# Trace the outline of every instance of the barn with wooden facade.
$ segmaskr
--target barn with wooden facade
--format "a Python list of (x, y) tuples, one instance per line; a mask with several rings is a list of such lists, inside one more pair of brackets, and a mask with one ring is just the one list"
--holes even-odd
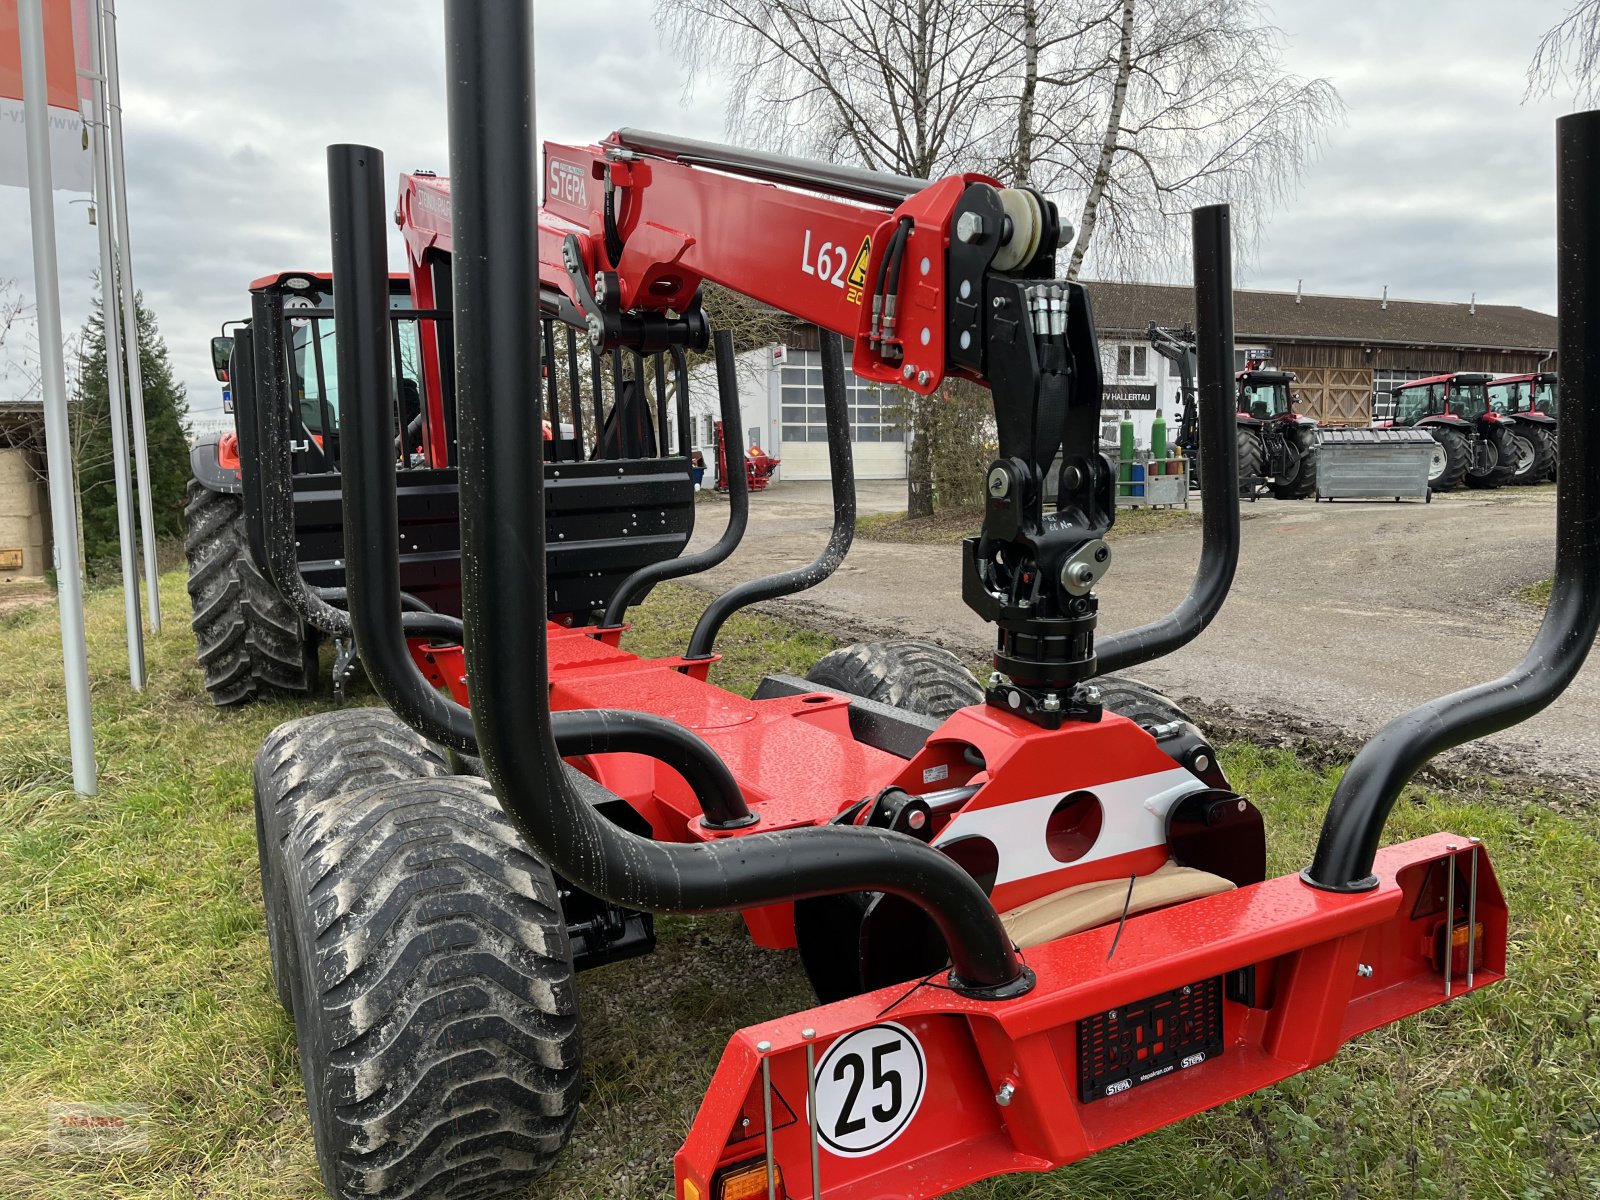
[[(1242, 290), (1235, 293), (1235, 326), (1238, 368), (1251, 348), (1268, 350), (1272, 368), (1296, 372), (1300, 410), (1328, 424), (1369, 424), (1372, 395), (1404, 380), (1457, 370), (1515, 373), (1555, 368), (1556, 317), (1518, 306), (1435, 302)], [(1178, 404), (1176, 367), (1149, 350), (1145, 333), (1151, 323), (1177, 328), (1193, 321), (1193, 290), (1187, 286), (1089, 281), (1088, 286), (1104, 355), (1108, 411), (1119, 404), (1135, 413), (1158, 409), (1170, 418)]]

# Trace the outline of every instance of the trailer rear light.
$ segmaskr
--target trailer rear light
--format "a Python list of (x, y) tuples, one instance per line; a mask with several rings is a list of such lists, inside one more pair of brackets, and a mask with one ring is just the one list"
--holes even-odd
[[(710, 1200), (768, 1200), (769, 1196), (786, 1200), (781, 1167), (773, 1163), (771, 1186), (769, 1191), (768, 1166), (765, 1157), (719, 1169), (712, 1178)], [(698, 1195), (698, 1189), (686, 1184), (685, 1200)]]
[[(1484, 963), (1485, 935), (1482, 921), (1470, 925), (1466, 922), (1456, 923), (1450, 933), (1450, 973), (1457, 978), (1465, 978), (1469, 967), (1468, 958), (1469, 952), (1472, 960), (1470, 966), (1473, 971), (1481, 970)], [(1430, 940), (1429, 956), (1435, 970), (1443, 972), (1445, 960), (1444, 956), (1445, 928), (1443, 922)]]
[(1187, 985), (1076, 1022), (1080, 1097), (1084, 1103), (1116, 1095), (1131, 1088), (1219, 1056), (1223, 1053), (1222, 978), (1218, 976)]

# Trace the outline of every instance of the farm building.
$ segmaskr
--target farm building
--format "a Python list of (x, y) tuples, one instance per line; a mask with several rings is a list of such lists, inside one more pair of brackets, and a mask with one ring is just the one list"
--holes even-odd
[[(1301, 410), (1325, 423), (1368, 424), (1373, 393), (1402, 381), (1456, 369), (1510, 373), (1552, 368), (1556, 336), (1556, 317), (1522, 307), (1238, 290), (1235, 296), (1236, 366), (1242, 368), (1247, 352), (1266, 351), (1274, 368), (1295, 371)], [(1179, 328), (1193, 319), (1193, 295), (1189, 286), (1091, 281), (1088, 285), (1101, 343), (1107, 419), (1130, 415), (1142, 445), (1157, 412), (1176, 421), (1181, 407), (1177, 366), (1155, 353), (1145, 335), (1150, 324)], [(739, 375), (744, 429), (769, 453), (781, 459), (780, 478), (816, 479), (828, 476), (816, 329), (800, 324), (781, 345), (741, 354)], [(907, 440), (893, 418), (898, 390), (866, 384), (848, 373), (857, 477), (864, 479), (904, 478)], [(695, 444), (711, 452), (715, 402), (714, 373), (702, 368), (694, 381)]]

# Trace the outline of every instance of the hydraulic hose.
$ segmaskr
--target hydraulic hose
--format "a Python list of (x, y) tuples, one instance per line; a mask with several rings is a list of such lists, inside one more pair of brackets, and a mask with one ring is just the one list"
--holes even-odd
[(1362, 891), (1377, 886), (1371, 871), (1386, 821), (1403, 786), (1430, 757), (1446, 749), (1524, 721), (1551, 703), (1572, 682), (1588, 654), (1600, 624), (1600, 446), (1593, 445), (1600, 387), (1600, 110), (1558, 119), (1557, 202), (1557, 265), (1560, 419), (1556, 530), (1556, 567), (1551, 598), (1533, 643), (1521, 663), (1500, 678), (1428, 702), (1390, 721), (1359, 751), (1335, 792), (1311, 866), (1301, 875), (1310, 885), (1329, 891)]
[(956, 986), (979, 995), (1016, 994), (1032, 983), (982, 888), (956, 862), (909, 836), (882, 829), (831, 826), (737, 837), (694, 845), (661, 845), (608, 823), (575, 793), (565, 774), (551, 725), (545, 586), (544, 501), (538, 416), (526, 401), (539, 380), (538, 345), (526, 335), (537, 315), (532, 12), (528, 0), (454, 0), (446, 6), (445, 44), (457, 312), (474, 316), (456, 323), (467, 657), (474, 698), (473, 712), (483, 764), (499, 798), (536, 853), (556, 871), (592, 894), (629, 907), (657, 911), (721, 911), (864, 889), (898, 894), (927, 911), (951, 948)]

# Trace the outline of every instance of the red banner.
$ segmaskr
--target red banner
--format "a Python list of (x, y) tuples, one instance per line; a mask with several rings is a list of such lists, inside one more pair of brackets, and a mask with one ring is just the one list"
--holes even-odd
[[(80, 101), (91, 97), (92, 82), (79, 74), (90, 67), (90, 21), (88, 0), (43, 0), (49, 123), (55, 189), (88, 192), (90, 185), (89, 156), (83, 151)], [(22, 111), (23, 87), (20, 45), (18, 0), (0, 0), (0, 184), (27, 186)]]

